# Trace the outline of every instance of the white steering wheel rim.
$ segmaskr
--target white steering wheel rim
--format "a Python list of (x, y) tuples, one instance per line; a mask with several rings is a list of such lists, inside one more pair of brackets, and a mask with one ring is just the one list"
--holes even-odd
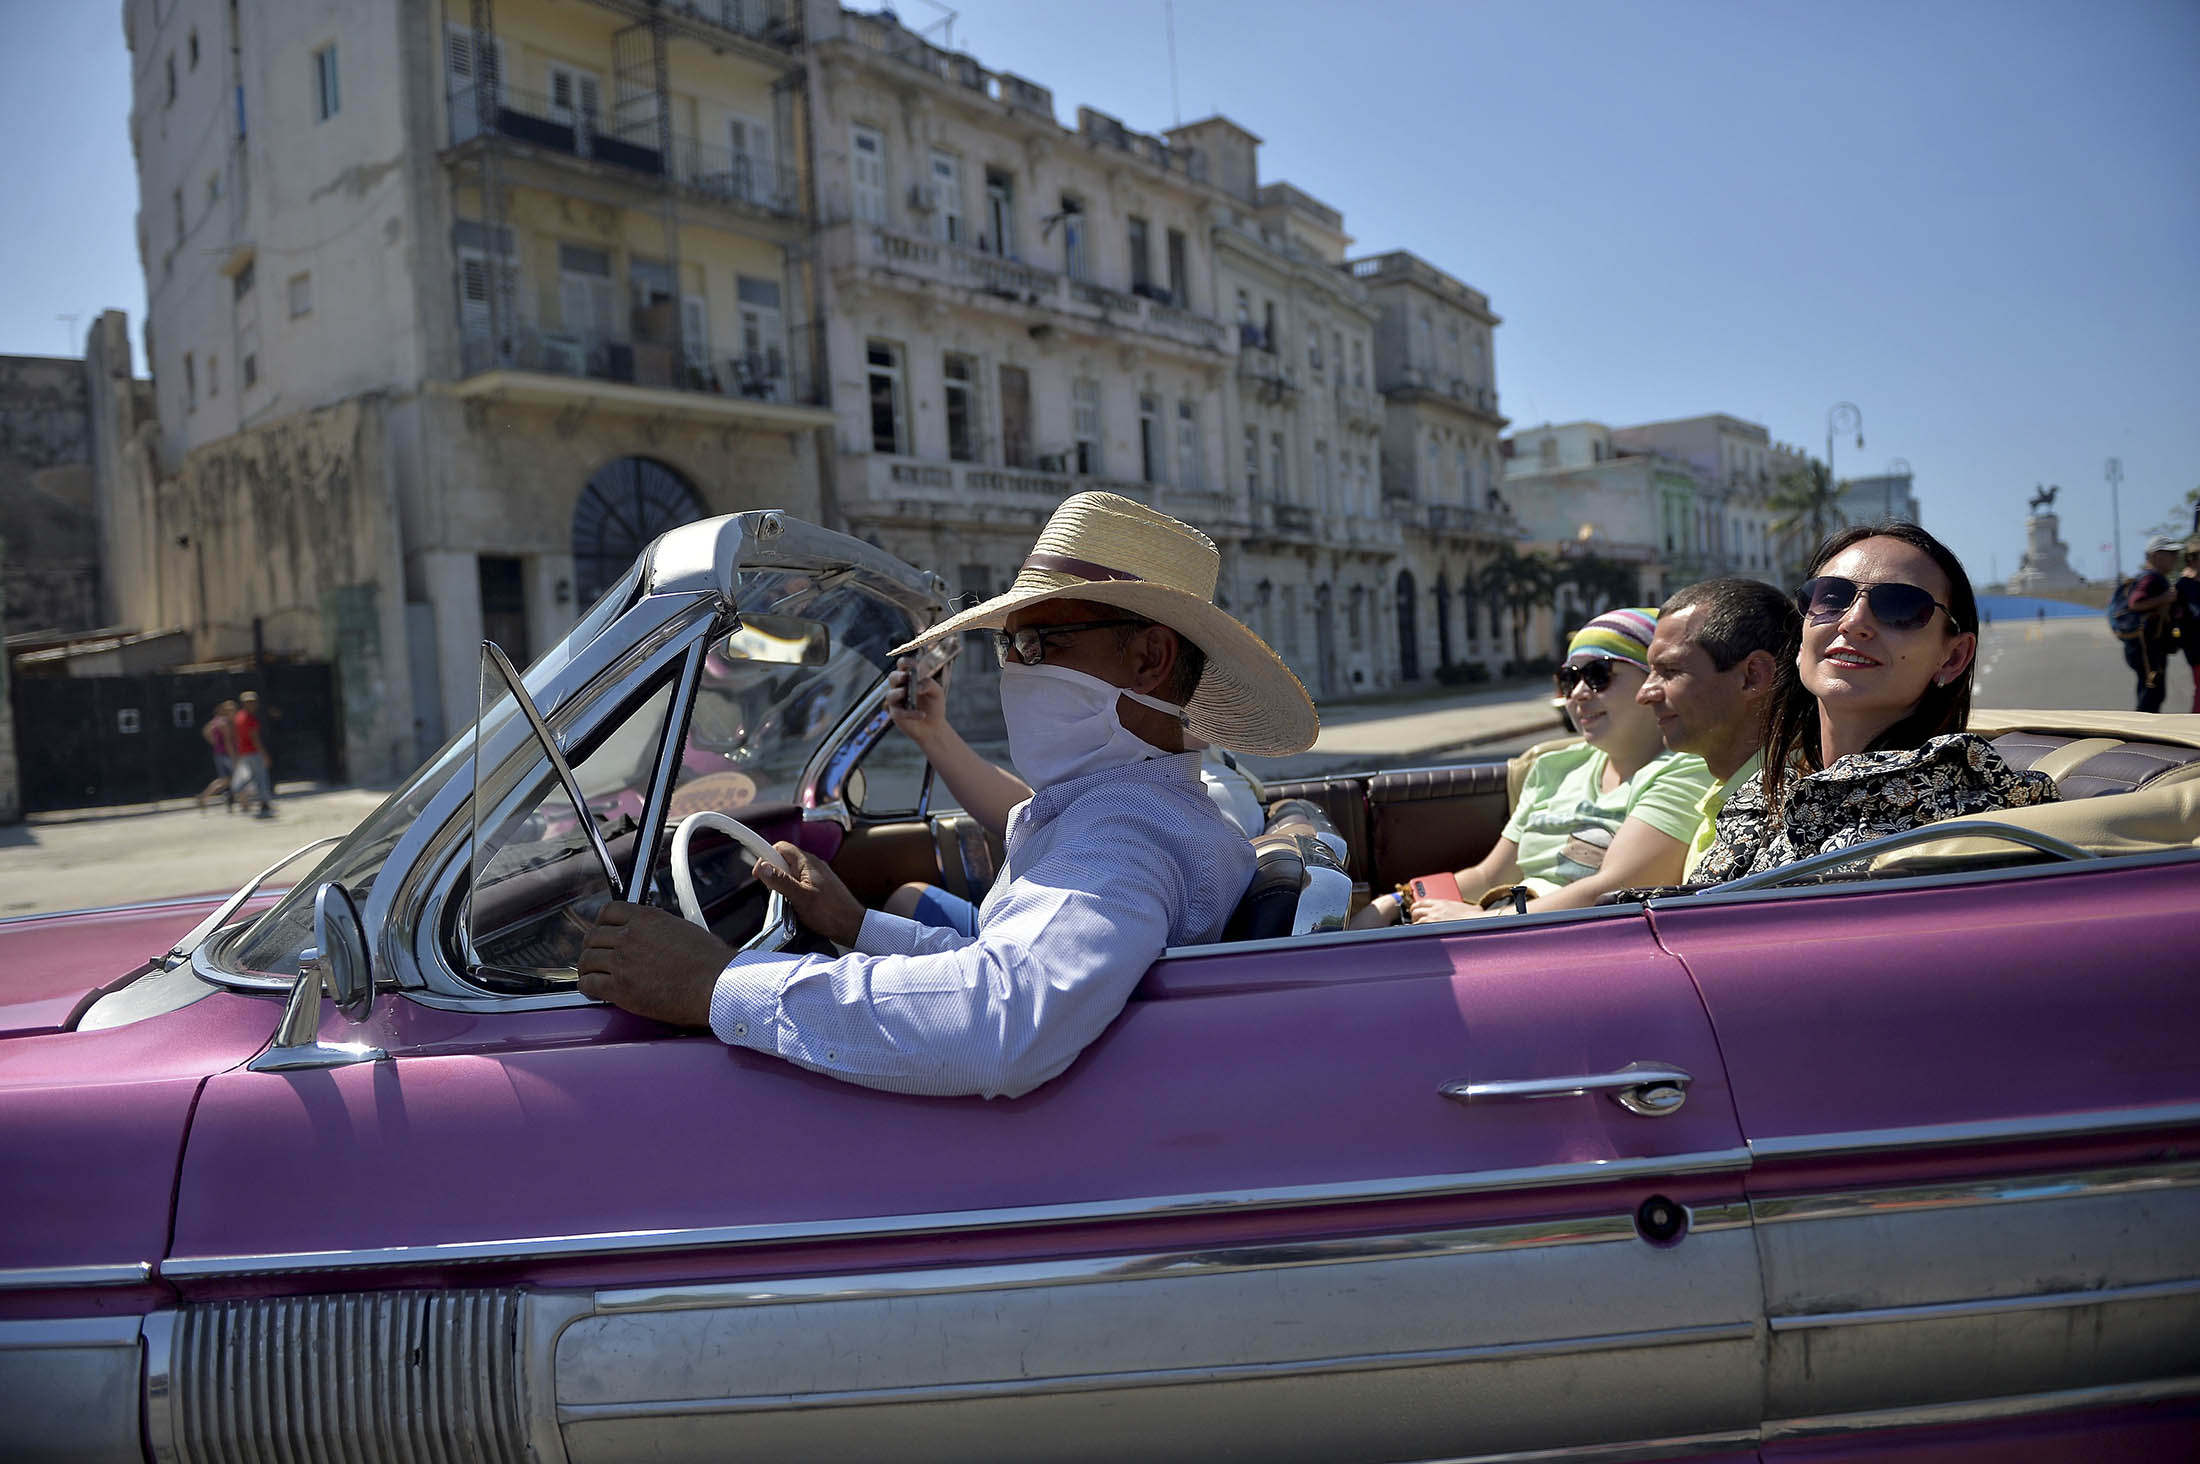
[[(708, 810), (692, 813), (678, 822), (672, 839), (669, 858), (676, 899), (682, 916), (700, 928), (709, 928), (694, 887), (688, 854), (689, 843), (697, 829), (707, 827), (727, 834), (758, 859), (788, 873), (784, 859), (771, 844), (746, 825), (725, 814)], [(763, 928), (742, 949), (780, 949), (792, 936), (795, 928), (783, 897), (774, 891), (768, 894)]]

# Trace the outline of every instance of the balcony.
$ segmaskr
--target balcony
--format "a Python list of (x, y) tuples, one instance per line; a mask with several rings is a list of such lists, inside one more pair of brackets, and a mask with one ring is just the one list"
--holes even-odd
[(1023, 510), (1037, 523), (1074, 492), (1106, 491), (1151, 504), (1156, 485), (1095, 476), (975, 463), (930, 460), (892, 454), (843, 452), (843, 507), (857, 516), (919, 517), (931, 522), (952, 522), (966, 518), (987, 519), (997, 510)]
[(1266, 351), (1244, 351), (1237, 357), (1237, 374), (1242, 387), (1253, 392), (1263, 401), (1272, 405), (1294, 400), (1300, 391), (1296, 365)]
[(1431, 503), (1424, 506), (1427, 526), (1432, 533), (1457, 538), (1517, 538), (1517, 527), (1508, 515), (1476, 509), (1464, 505)]
[(1341, 417), (1380, 427), (1383, 416), (1383, 405), (1378, 395), (1367, 387), (1349, 385), (1340, 380), (1335, 391), (1337, 409)]
[(1407, 393), (1441, 401), (1483, 418), (1501, 427), (1507, 423), (1498, 410), (1498, 396), (1494, 387), (1480, 386), (1425, 365), (1407, 364), (1396, 369), (1393, 377), (1383, 388), (1386, 392)]
[(497, 342), (478, 316), (461, 328), (461, 377), (452, 389), (456, 395), (555, 406), (625, 407), (660, 415), (718, 420), (730, 419), (786, 429), (830, 426), (833, 422), (824, 374), (814, 371), (809, 329), (792, 332), (791, 348), (727, 356), (646, 331), (646, 313), (636, 312), (636, 330), (628, 338), (581, 332), (545, 332), (523, 323)]
[(990, 298), (1019, 307), (1038, 309), (1065, 325), (1086, 324), (1135, 332), (1152, 340), (1219, 354), (1227, 349), (1228, 333), (1220, 322), (1146, 296), (1125, 292), (998, 256), (872, 224), (850, 222), (829, 232), (826, 252), (830, 267), (840, 272), (861, 271), (969, 291), (974, 304)]
[(1013, 74), (988, 70), (974, 56), (937, 47), (900, 25), (889, 13), (861, 14), (843, 10), (839, 13), (837, 34), (821, 34), (814, 39), (847, 41), (866, 53), (887, 58), (948, 85), (1054, 125), (1052, 91)]
[(573, 159), (610, 183), (640, 184), (656, 192), (669, 182), (695, 201), (732, 206), (790, 219), (801, 217), (800, 191), (795, 173), (771, 160), (675, 134), (668, 160), (653, 120), (611, 128), (599, 113), (559, 105), (546, 94), (502, 86), (486, 111), (481, 94), (472, 83), (459, 83), (449, 93), (450, 142), (454, 150), (489, 135), (554, 159)]

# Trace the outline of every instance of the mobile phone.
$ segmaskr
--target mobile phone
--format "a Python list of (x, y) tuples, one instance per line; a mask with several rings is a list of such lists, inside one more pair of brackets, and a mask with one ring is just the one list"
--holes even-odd
[(902, 690), (901, 705), (903, 709), (914, 709), (920, 681), (935, 678), (961, 651), (960, 637), (944, 637), (928, 644), (909, 659), (908, 678)]

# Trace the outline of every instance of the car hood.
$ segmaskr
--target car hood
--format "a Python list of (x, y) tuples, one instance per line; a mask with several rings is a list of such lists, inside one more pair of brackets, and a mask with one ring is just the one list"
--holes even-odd
[(0, 922), (0, 1038), (64, 1031), (72, 1014), (94, 994), (118, 986), (164, 954), (219, 902), (215, 896), (130, 906), (20, 917)]

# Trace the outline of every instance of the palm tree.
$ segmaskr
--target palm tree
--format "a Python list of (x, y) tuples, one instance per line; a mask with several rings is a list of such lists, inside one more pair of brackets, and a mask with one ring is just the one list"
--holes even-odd
[(1591, 553), (1564, 559), (1560, 573), (1561, 582), (1573, 585), (1580, 593), (1585, 619), (1619, 606), (1633, 603), (1639, 594), (1638, 575), (1632, 566)]
[(1791, 539), (1807, 529), (1812, 548), (1846, 520), (1838, 505), (1848, 489), (1848, 482), (1833, 483), (1826, 463), (1810, 458), (1805, 467), (1784, 474), (1777, 488), (1768, 498), (1768, 506), (1781, 515), (1773, 524), (1774, 532), (1784, 539)]
[(1524, 640), (1527, 622), (1535, 607), (1549, 601), (1558, 581), (1557, 567), (1548, 557), (1534, 555), (1522, 555), (1509, 544), (1502, 544), (1477, 573), (1477, 592), (1509, 609), (1514, 664), (1525, 662)]

